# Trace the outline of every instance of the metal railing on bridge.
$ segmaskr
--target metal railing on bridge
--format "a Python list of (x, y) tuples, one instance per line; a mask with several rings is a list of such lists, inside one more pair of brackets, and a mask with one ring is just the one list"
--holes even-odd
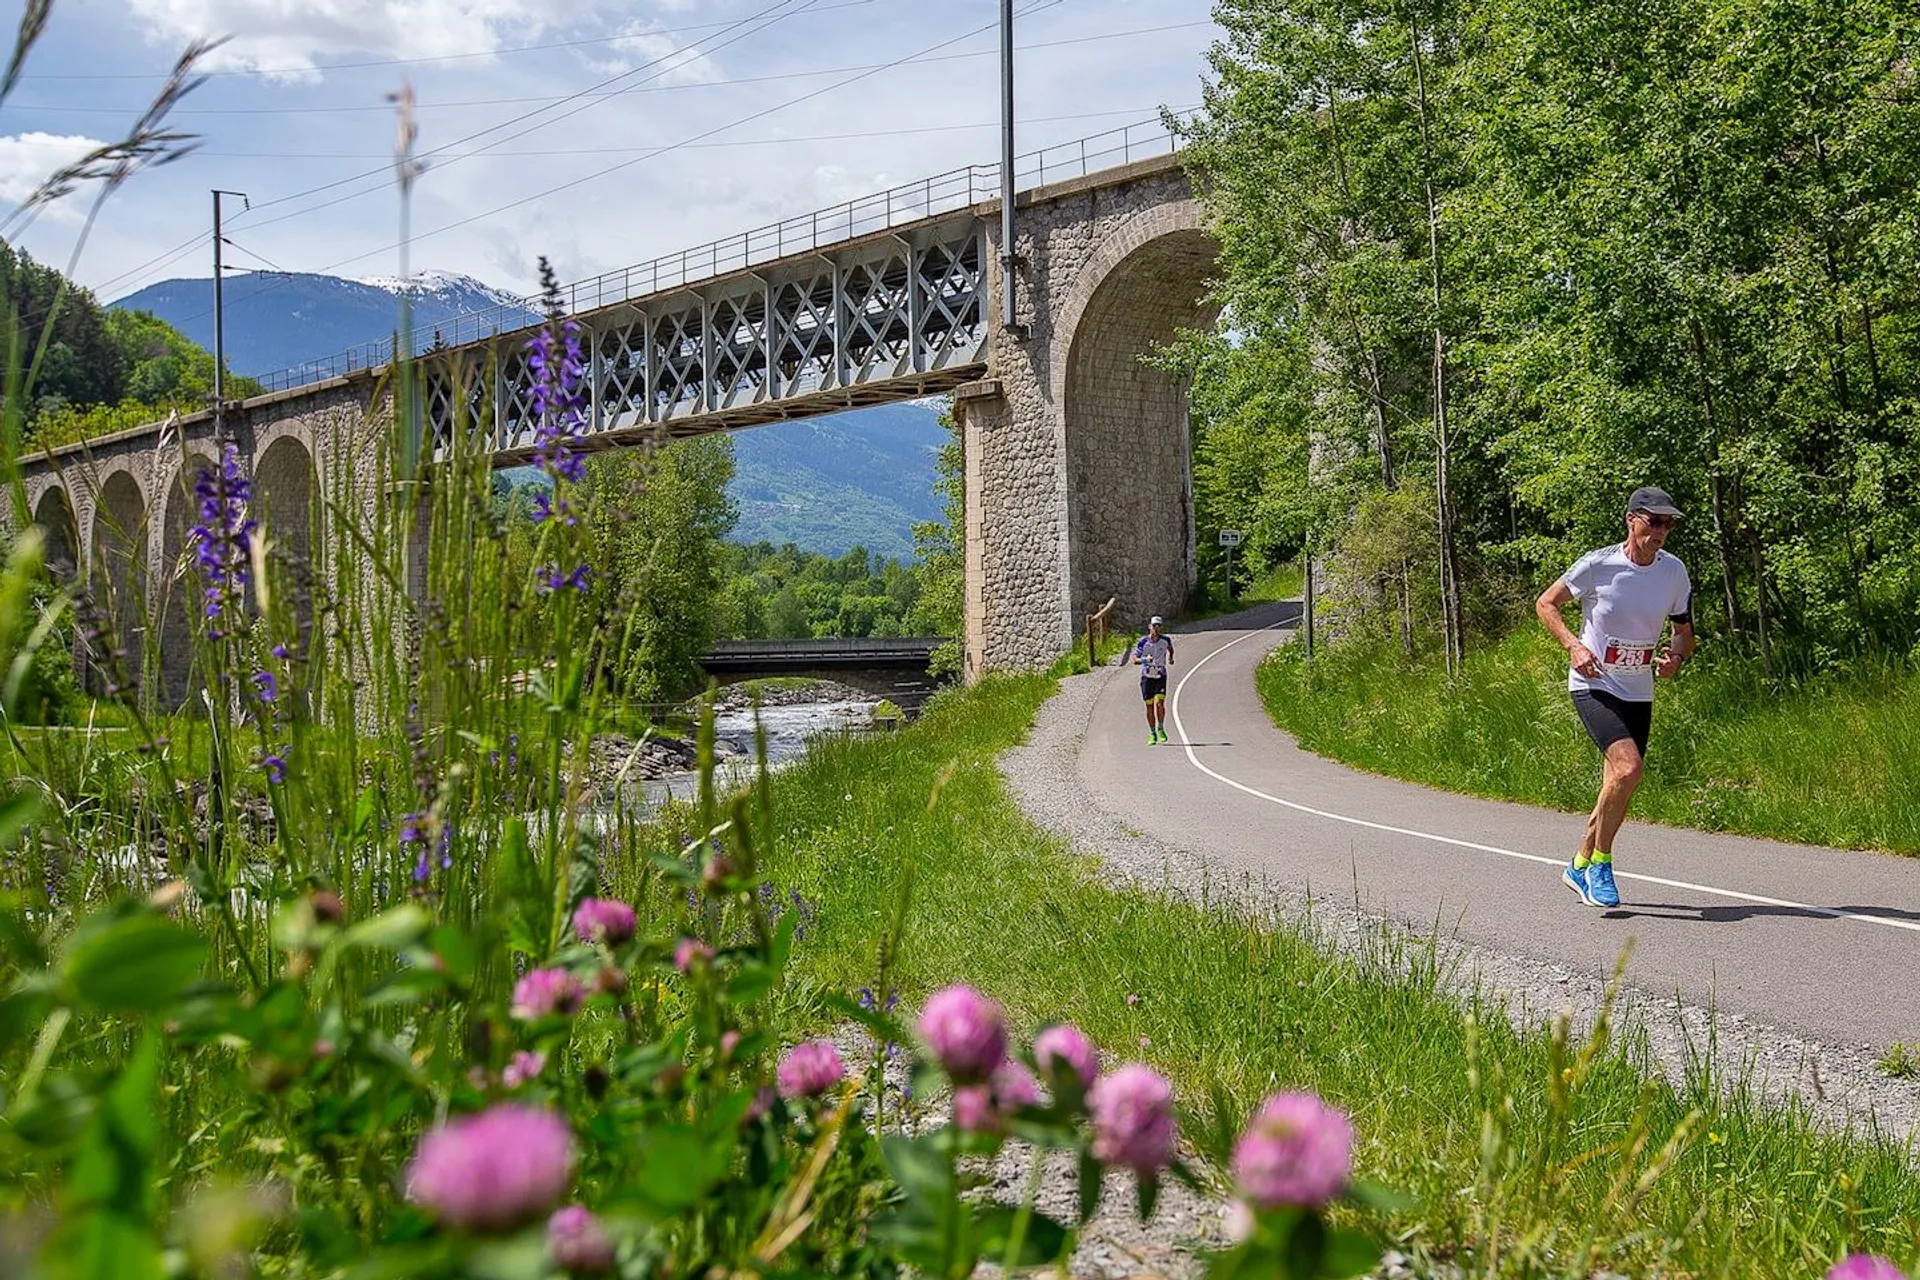
[(947, 642), (944, 637), (885, 637), (881, 638), (757, 640), (718, 642), (699, 661), (710, 672), (730, 672), (843, 668), (924, 667), (937, 647)]
[[(997, 199), (1000, 186), (1000, 164), (970, 165), (563, 286), (566, 309), (571, 314), (645, 297)], [(1130, 125), (1019, 156), (1015, 161), (1016, 188), (1023, 191), (1178, 150), (1183, 140), (1160, 119)], [(526, 315), (541, 308), (537, 295), (520, 303), (465, 314), (430, 325), (431, 333), (413, 335), (416, 354), (436, 339), (453, 348), (528, 327)], [(259, 378), (267, 390), (284, 390), (392, 363), (396, 341), (390, 337)]]

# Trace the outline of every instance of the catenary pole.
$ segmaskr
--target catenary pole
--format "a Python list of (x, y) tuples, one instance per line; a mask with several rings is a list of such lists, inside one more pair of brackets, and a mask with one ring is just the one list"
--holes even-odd
[(225, 415), (225, 383), (224, 332), (222, 196), (235, 194), (245, 200), (245, 193), (215, 189), (212, 191), (213, 209), (214, 393), (214, 429), (216, 450), (223, 454), (228, 438)]
[(1002, 325), (1009, 330), (1016, 328), (1014, 231), (1015, 223), (1015, 184), (1014, 61), (1013, 0), (1001, 0), (1001, 93), (1002, 103), (1001, 215)]

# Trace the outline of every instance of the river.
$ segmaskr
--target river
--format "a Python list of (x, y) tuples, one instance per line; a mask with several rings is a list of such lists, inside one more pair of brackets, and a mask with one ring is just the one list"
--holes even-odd
[[(825, 733), (869, 731), (873, 726), (873, 712), (879, 700), (840, 699), (760, 707), (758, 715), (765, 732), (769, 764), (777, 770), (802, 758), (815, 738)], [(755, 744), (755, 713), (750, 707), (718, 711), (715, 717), (716, 737), (735, 748), (739, 754), (722, 760), (717, 770), (723, 787), (746, 782), (753, 776)], [(698, 772), (687, 771), (645, 781), (641, 787), (650, 808), (669, 798), (688, 799), (698, 796)]]

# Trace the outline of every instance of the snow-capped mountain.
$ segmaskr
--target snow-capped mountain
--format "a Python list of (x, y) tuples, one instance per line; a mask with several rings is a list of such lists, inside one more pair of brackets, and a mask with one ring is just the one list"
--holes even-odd
[(432, 270), (416, 273), (409, 281), (393, 276), (362, 277), (357, 282), (397, 295), (410, 284), (414, 298), (430, 297), (466, 305), (473, 299), (488, 299), (487, 306), (524, 310), (537, 310), (536, 301), (488, 285), (470, 276), (459, 273)]
[[(329, 371), (332, 359), (351, 348), (390, 340), (399, 325), (398, 298), (402, 282), (392, 277), (358, 280), (312, 274), (262, 272), (229, 279), (225, 288), (227, 364), (236, 372), (263, 378), (290, 369)], [(540, 316), (518, 296), (452, 272), (422, 272), (413, 278), (410, 296), (415, 344), (424, 350), (441, 330), (452, 340), (457, 318), (467, 318), (458, 335), (462, 340), (537, 322)], [(213, 346), (212, 287), (211, 279), (176, 279), (149, 286), (110, 304), (115, 308), (150, 311), (207, 349)]]

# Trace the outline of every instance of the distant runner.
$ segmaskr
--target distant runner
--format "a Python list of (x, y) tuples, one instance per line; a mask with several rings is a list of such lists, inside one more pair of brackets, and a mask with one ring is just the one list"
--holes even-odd
[(1165, 715), (1165, 702), (1168, 668), (1172, 663), (1174, 652), (1171, 639), (1161, 633), (1163, 618), (1156, 614), (1150, 619), (1148, 633), (1137, 641), (1133, 651), (1133, 662), (1142, 668), (1141, 686), (1149, 735), (1147, 744), (1165, 743), (1167, 739), (1164, 727)]
[[(1570, 655), (1568, 686), (1577, 712), (1604, 757), (1604, 780), (1579, 853), (1563, 871), (1563, 880), (1587, 905), (1614, 908), (1620, 901), (1613, 874), (1612, 844), (1640, 780), (1650, 732), (1656, 674), (1662, 678), (1674, 676), (1695, 648), (1689, 574), (1681, 561), (1661, 548), (1680, 511), (1665, 490), (1644, 486), (1633, 492), (1626, 511), (1627, 541), (1586, 554), (1536, 600), (1536, 614)], [(1577, 638), (1563, 619), (1563, 606), (1580, 601), (1584, 625)], [(1672, 646), (1658, 649), (1663, 629), (1671, 622)]]

